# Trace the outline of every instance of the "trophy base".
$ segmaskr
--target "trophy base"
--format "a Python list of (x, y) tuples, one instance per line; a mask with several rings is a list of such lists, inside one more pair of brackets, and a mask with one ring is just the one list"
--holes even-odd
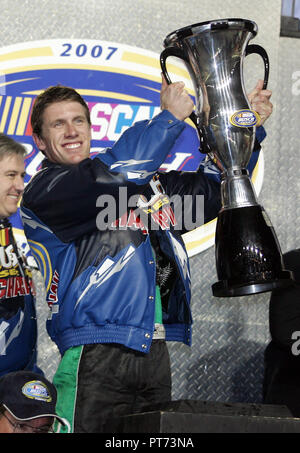
[(224, 209), (219, 212), (216, 233), (216, 244), (215, 248), (217, 273), (218, 281), (212, 285), (213, 296), (222, 297), (241, 296), (271, 291), (277, 288), (287, 287), (294, 282), (293, 273), (284, 268), (280, 246), (271, 223), (265, 211), (260, 205), (230, 209)]
[(212, 292), (215, 297), (235, 297), (248, 295), (255, 294), (272, 291), (276, 289), (289, 287), (293, 282), (292, 277), (290, 271), (282, 271), (282, 274), (279, 279), (273, 281), (267, 282), (252, 282), (232, 285), (226, 280), (221, 281), (217, 282), (212, 285)]

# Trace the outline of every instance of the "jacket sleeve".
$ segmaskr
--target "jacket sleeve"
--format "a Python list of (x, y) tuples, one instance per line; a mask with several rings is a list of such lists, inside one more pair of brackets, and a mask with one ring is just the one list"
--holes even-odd
[(150, 121), (142, 121), (135, 123), (133, 127), (126, 130), (110, 150), (109, 148), (103, 153), (99, 154), (98, 158), (104, 162), (111, 172), (121, 173), (128, 181), (138, 184), (146, 184), (157, 171), (174, 145), (177, 139), (186, 126), (185, 123), (178, 120), (167, 110), (164, 110)]
[(207, 177), (200, 168), (197, 172), (180, 172), (172, 171), (168, 173), (160, 173), (159, 178), (166, 193), (170, 199), (175, 215), (178, 224), (181, 225), (181, 234), (198, 227), (212, 220), (217, 216), (221, 206), (220, 183)]
[[(146, 184), (161, 164), (185, 126), (167, 111), (164, 111), (151, 121), (142, 121), (126, 131), (112, 149), (104, 154), (100, 154), (93, 159), (88, 158), (74, 166), (51, 165), (34, 176), (26, 188), (23, 197), (22, 205), (31, 211), (41, 220), (59, 237), (64, 241), (70, 241), (80, 236), (96, 229), (96, 220), (100, 210), (106, 209), (108, 215), (116, 218), (123, 215), (128, 206), (127, 201), (130, 197), (143, 191)], [(106, 205), (111, 201), (111, 206)]]

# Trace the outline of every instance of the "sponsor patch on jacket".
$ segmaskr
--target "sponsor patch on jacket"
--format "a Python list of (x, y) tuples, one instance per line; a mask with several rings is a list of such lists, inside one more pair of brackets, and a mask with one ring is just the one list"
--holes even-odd
[(13, 246), (10, 242), (9, 228), (1, 228), (0, 231), (0, 300), (21, 296), (24, 296), (30, 294), (31, 277), (31, 273), (28, 267), (25, 266), (25, 257), (22, 258), (23, 260), (24, 267), (21, 269), (16, 253)]

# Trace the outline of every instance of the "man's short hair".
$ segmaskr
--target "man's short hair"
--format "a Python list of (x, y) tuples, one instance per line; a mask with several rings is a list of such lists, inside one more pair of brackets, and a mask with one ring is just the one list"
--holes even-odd
[(31, 120), (32, 132), (41, 138), (42, 127), (43, 123), (43, 114), (46, 108), (50, 105), (54, 103), (61, 102), (65, 101), (76, 102), (80, 103), (84, 108), (86, 117), (89, 124), (91, 124), (90, 115), (89, 109), (85, 101), (79, 93), (73, 88), (60, 85), (56, 85), (48, 88), (37, 96), (36, 100), (35, 100), (31, 116)]
[(7, 155), (19, 155), (23, 157), (24, 158), (26, 154), (26, 150), (24, 146), (16, 141), (10, 137), (2, 133), (0, 133), (0, 161)]

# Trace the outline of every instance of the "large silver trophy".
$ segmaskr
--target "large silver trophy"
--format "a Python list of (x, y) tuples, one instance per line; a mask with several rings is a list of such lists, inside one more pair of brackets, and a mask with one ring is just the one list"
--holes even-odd
[(195, 93), (196, 107), (190, 118), (196, 126), (201, 144), (201, 152), (206, 153), (217, 162), (222, 171), (221, 180), (221, 191), (222, 207), (218, 215), (215, 241), (216, 267), (219, 281), (212, 286), (213, 294), (218, 297), (239, 296), (268, 291), (291, 284), (293, 280), (291, 272), (283, 269), (283, 262), (279, 244), (275, 232), (263, 207), (259, 205), (247, 168), (254, 147), (256, 126), (260, 116), (251, 107), (245, 93), (243, 74), (243, 60), (249, 53), (258, 53), (263, 59), (265, 68), (264, 89), (268, 86), (269, 62), (267, 52), (260, 46), (247, 44), (257, 33), (257, 25), (252, 21), (241, 19), (225, 19), (194, 24), (172, 32), (164, 39), (164, 47), (160, 59), (162, 70), (168, 82), (171, 83), (165, 62), (169, 56), (178, 57), (184, 61), (193, 83)]

